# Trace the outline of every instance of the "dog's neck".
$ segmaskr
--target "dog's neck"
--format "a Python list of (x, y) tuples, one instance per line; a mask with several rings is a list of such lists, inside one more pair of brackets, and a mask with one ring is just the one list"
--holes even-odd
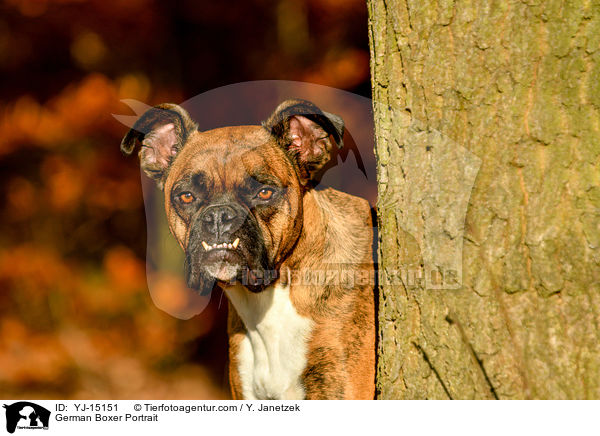
[(224, 288), (228, 298), (246, 327), (246, 334), (240, 345), (238, 359), (239, 363), (238, 367), (245, 399), (305, 399), (305, 392), (300, 379), (307, 362), (307, 341), (312, 329), (313, 321), (298, 314), (290, 299), (290, 282), (284, 285), (280, 279), (276, 284), (270, 286), (259, 293), (253, 293), (240, 284)]
[[(285, 261), (283, 265), (293, 270), (297, 270), (302, 269), (303, 265), (310, 264), (314, 260), (322, 258), (322, 250), (325, 242), (323, 235), (327, 235), (327, 223), (328, 219), (325, 215), (326, 211), (322, 210), (319, 199), (321, 195), (318, 191), (310, 190), (304, 195), (303, 202), (303, 225), (294, 250), (292, 254)], [(285, 275), (283, 279), (285, 282)]]

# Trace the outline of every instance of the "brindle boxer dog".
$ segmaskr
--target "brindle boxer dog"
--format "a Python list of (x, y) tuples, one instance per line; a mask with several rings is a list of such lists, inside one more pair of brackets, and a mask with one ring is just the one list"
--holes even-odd
[(340, 117), (323, 111), (313, 104), (302, 100), (289, 100), (282, 103), (261, 126), (233, 126), (201, 132), (185, 110), (175, 104), (163, 104), (146, 111), (124, 138), (120, 149), (130, 155), (139, 141), (141, 167), (164, 191), (166, 213), (171, 231), (185, 252), (185, 270), (189, 287), (208, 294), (215, 285), (224, 290), (230, 303), (228, 323), (231, 389), (235, 399), (372, 399), (374, 395), (375, 337), (372, 248), (372, 227), (369, 204), (366, 200), (331, 189), (317, 190), (313, 188), (314, 175), (329, 161), (333, 140), (341, 148), (344, 125)]

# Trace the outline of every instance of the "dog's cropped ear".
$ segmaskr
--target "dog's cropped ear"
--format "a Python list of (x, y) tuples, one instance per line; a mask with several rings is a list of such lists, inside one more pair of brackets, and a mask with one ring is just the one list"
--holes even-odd
[(343, 147), (344, 122), (339, 116), (322, 111), (313, 103), (303, 100), (294, 99), (285, 101), (279, 105), (263, 125), (277, 140), (281, 147), (285, 149), (298, 166), (301, 180), (305, 185), (330, 159), (332, 145), (330, 140), (331, 136), (339, 148)]
[(141, 168), (149, 177), (155, 180), (159, 188), (163, 188), (168, 169), (177, 153), (182, 149), (191, 133), (197, 130), (197, 125), (183, 108), (174, 104), (166, 103), (155, 106), (144, 113), (124, 137), (121, 143), (121, 150), (129, 156), (140, 142), (141, 146), (139, 154)]

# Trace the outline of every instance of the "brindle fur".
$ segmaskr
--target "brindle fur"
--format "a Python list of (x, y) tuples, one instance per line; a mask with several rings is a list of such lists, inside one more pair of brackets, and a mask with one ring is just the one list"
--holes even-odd
[[(279, 280), (290, 281), (290, 299), (299, 315), (310, 318), (314, 324), (308, 344), (307, 364), (301, 379), (307, 399), (372, 399), (374, 395), (375, 353), (375, 333), (372, 254), (372, 224), (369, 204), (366, 200), (331, 189), (317, 190), (310, 187), (309, 179), (329, 158), (330, 142), (326, 139), (321, 148), (327, 156), (293, 153), (287, 145), (286, 131), (289, 127), (289, 116), (309, 114), (340, 146), (343, 127), (339, 118), (323, 112), (310, 103), (294, 100), (283, 103), (262, 126), (246, 126), (226, 127), (203, 132), (197, 131), (184, 110), (173, 105), (161, 106), (174, 112), (174, 116), (164, 115), (156, 122), (146, 119), (141, 124), (146, 130), (140, 134), (128, 133), (122, 144), (124, 152), (131, 152), (143, 135), (166, 121), (173, 122), (178, 136), (166, 168), (150, 167), (150, 174), (165, 191), (165, 207), (170, 229), (185, 252), (188, 248), (191, 225), (174, 209), (170, 194), (175, 184), (185, 176), (203, 171), (213, 183), (212, 190), (219, 193), (234, 192), (249, 172), (261, 168), (279, 179), (287, 188), (283, 199), (276, 209), (267, 214), (257, 215), (256, 220), (270, 261), (280, 273)], [(230, 303), (228, 323), (231, 391), (234, 398), (242, 398), (241, 382), (238, 372), (238, 347), (245, 334), (244, 324)], [(335, 272), (322, 283), (308, 283), (299, 279), (306, 274), (327, 270)], [(340, 282), (339, 277), (352, 277), (356, 282), (350, 285)], [(142, 151), (140, 156), (144, 170), (144, 156)]]

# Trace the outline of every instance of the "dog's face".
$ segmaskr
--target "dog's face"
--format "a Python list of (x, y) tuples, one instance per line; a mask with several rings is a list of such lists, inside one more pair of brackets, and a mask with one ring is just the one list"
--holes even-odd
[(277, 277), (279, 267), (293, 249), (303, 226), (303, 196), (314, 176), (330, 159), (331, 138), (342, 147), (343, 123), (340, 117), (323, 112), (311, 103), (300, 100), (289, 100), (282, 103), (261, 126), (244, 126), (228, 127), (202, 132), (181, 107), (169, 104), (157, 106), (144, 114), (124, 138), (120, 148), (128, 154), (132, 152), (137, 142), (141, 142), (140, 159), (142, 169), (164, 189), (166, 214), (171, 231), (185, 252), (185, 267), (188, 286), (206, 293), (217, 283), (240, 281), (252, 291), (259, 292)]

